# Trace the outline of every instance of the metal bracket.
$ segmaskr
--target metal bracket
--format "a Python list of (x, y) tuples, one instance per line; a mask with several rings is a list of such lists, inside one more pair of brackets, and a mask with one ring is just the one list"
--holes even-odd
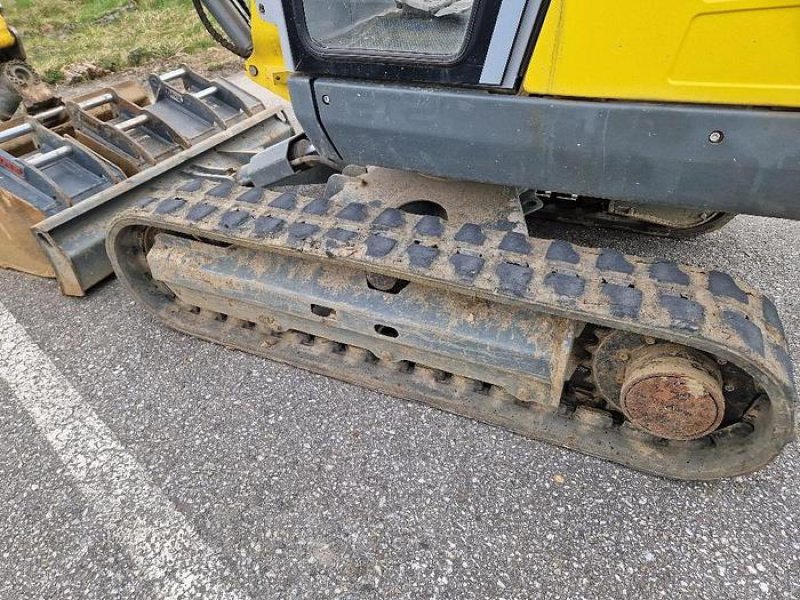
[[(257, 187), (266, 187), (274, 185), (296, 185), (318, 183), (325, 183), (331, 175), (340, 171), (324, 161), (308, 141), (306, 135), (301, 133), (279, 143), (268, 147), (256, 154), (240, 171), (238, 178), (239, 183), (243, 185), (253, 185)], [(305, 152), (298, 156), (299, 148), (305, 148)]]

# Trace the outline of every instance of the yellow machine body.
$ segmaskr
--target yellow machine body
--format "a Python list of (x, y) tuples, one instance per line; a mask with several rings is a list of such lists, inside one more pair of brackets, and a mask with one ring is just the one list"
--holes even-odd
[(784, 0), (684, 0), (647, 2), (640, 0), (615, 0), (609, 3), (590, 0), (552, 0), (531, 61), (524, 76), (522, 90), (528, 94), (676, 102), (800, 107), (800, 3)]
[(16, 38), (12, 32), (4, 16), (0, 15), (0, 50), (11, 48), (15, 46), (17, 42)]
[[(787, 0), (690, 0), (647, 2), (640, 0), (616, 0), (612, 2), (597, 2), (593, 0), (551, 0), (534, 52), (524, 71), (520, 93), (532, 95), (669, 102), (791, 107), (800, 106), (800, 3)], [(252, 22), (254, 52), (247, 62), (248, 74), (260, 84), (288, 100), (287, 80), (289, 76), (282, 55), (278, 27), (255, 17)]]
[[(283, 58), (278, 27), (259, 18), (252, 18), (253, 53), (246, 62), (246, 69), (249, 77), (262, 86), (285, 99), (290, 99), (287, 84), (289, 75)], [(251, 3), (251, 14), (258, 15), (258, 10), (254, 0)]]

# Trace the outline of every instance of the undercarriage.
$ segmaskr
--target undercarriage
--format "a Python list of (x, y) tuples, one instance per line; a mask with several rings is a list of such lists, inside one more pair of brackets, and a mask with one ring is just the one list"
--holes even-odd
[(312, 197), (239, 186), (233, 182), (174, 176), (112, 223), (106, 246), (116, 272), (137, 300), (162, 322), (185, 333), (465, 416), (651, 473), (680, 479), (711, 479), (750, 472), (769, 462), (792, 437), (794, 388), (785, 337), (775, 308), (767, 298), (722, 273), (626, 255), (614, 250), (581, 248), (564, 241), (530, 238), (520, 198), (511, 188), (451, 182), (378, 168), (331, 177), (324, 194)]

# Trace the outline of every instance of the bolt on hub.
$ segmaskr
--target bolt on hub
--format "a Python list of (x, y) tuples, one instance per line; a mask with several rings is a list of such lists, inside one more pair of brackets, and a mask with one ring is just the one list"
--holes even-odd
[(704, 354), (678, 345), (665, 343), (641, 348), (632, 356), (625, 373), (620, 399), (620, 407), (627, 418), (636, 426), (658, 437), (675, 440), (692, 440), (705, 436), (718, 428), (724, 416), (725, 408), (721, 374), (718, 365)]

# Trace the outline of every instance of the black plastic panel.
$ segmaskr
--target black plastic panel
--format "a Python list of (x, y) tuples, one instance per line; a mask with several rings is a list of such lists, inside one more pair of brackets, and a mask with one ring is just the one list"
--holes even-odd
[[(800, 112), (693, 105), (591, 101), (499, 95), (476, 90), (444, 90), (436, 88), (318, 79), (312, 82), (299, 76), (292, 81), (292, 94), (325, 96), (328, 103), (317, 103), (318, 113), (296, 113), (305, 127), (318, 120), (344, 163), (396, 168), (451, 178), (636, 202), (724, 212), (800, 219)], [(712, 132), (724, 131), (724, 142), (714, 144), (709, 138)]]

